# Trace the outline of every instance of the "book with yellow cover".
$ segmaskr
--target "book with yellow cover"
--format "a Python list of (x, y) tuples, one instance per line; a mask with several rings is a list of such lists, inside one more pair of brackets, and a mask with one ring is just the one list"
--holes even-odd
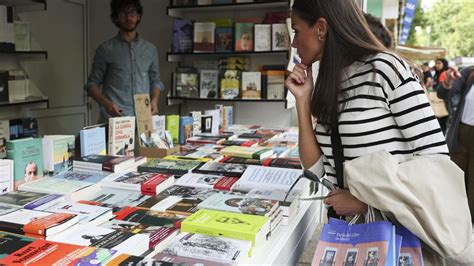
[(251, 241), (253, 247), (262, 245), (266, 240), (266, 235), (269, 231), (269, 217), (253, 215), (201, 209), (184, 220), (181, 225), (181, 232), (187, 232), (215, 236)]
[(254, 159), (258, 159), (260, 160), (265, 159), (273, 155), (273, 150), (271, 149), (266, 148), (262, 147), (255, 147), (235, 146), (229, 146), (224, 148), (219, 152), (223, 155), (237, 157)]

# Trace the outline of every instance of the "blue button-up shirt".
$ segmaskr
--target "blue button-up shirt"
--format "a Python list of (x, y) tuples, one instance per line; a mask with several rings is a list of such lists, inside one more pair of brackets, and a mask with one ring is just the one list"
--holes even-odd
[[(97, 48), (92, 67), (85, 89), (92, 85), (95, 85), (102, 88), (102, 94), (121, 108), (125, 116), (134, 116), (134, 94), (140, 94), (149, 93), (154, 89), (158, 88), (162, 91), (164, 87), (160, 80), (157, 48), (151, 43), (137, 36), (138, 37), (130, 43), (120, 34), (102, 44)], [(105, 108), (101, 106), (101, 117), (106, 119), (110, 117)]]

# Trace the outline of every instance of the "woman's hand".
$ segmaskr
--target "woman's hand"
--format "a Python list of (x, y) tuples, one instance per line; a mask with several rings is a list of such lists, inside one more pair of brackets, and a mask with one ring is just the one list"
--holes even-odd
[(451, 89), (454, 81), (460, 78), (461, 77), (461, 73), (456, 69), (452, 67), (449, 67), (446, 73), (446, 77), (442, 82), (442, 86), (446, 89)]
[(354, 215), (366, 213), (368, 209), (368, 205), (362, 202), (353, 196), (348, 190), (342, 189), (336, 189), (331, 192), (325, 200), (325, 204), (332, 206), (334, 210), (338, 215), (345, 216), (354, 216)]
[(295, 66), (293, 70), (290, 74), (285, 81), (285, 85), (291, 92), (295, 97), (296, 100), (303, 99), (310, 99), (314, 84), (313, 79), (312, 73), (312, 69), (311, 65), (306, 66), (300, 63)]

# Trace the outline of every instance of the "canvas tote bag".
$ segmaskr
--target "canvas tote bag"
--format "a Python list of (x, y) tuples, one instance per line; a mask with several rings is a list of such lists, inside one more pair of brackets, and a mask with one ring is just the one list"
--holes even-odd
[(474, 247), (472, 243), (472, 229), (471, 218), (464, 183), (464, 173), (446, 156), (421, 156), (412, 160), (400, 163), (387, 151), (380, 151), (345, 162), (344, 167), (344, 175), (346, 184), (353, 195), (363, 202), (396, 218), (397, 221), (417, 236), (427, 245), (446, 260), (447, 265), (474, 265)]

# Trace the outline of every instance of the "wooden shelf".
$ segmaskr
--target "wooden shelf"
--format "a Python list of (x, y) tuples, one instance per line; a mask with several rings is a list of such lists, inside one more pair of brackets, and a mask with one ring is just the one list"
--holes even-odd
[(182, 17), (184, 13), (189, 12), (215, 11), (220, 11), (229, 10), (233, 11), (242, 10), (261, 9), (265, 10), (266, 9), (279, 8), (283, 9), (285, 8), (289, 9), (290, 5), (289, 0), (277, 0), (270, 2), (264, 2), (242, 3), (227, 4), (207, 5), (180, 6), (169, 6), (167, 9), (167, 15), (174, 17)]
[(252, 51), (244, 52), (234, 52), (226, 53), (222, 52), (216, 53), (167, 53), (167, 61), (170, 62), (178, 62), (182, 61), (185, 57), (210, 57), (208, 56), (217, 57), (221, 57), (244, 56), (271, 56), (278, 55), (285, 56), (287, 59), (289, 56), (289, 51), (285, 50), (283, 51), (268, 51), (256, 52)]
[(0, 5), (3, 5), (15, 7), (15, 11), (18, 12), (32, 11), (39, 10), (45, 10), (47, 9), (47, 5), (46, 0), (0, 0)]
[(6, 102), (0, 102), (0, 107), (16, 106), (21, 105), (33, 104), (40, 103), (45, 103), (48, 109), (49, 105), (49, 101), (48, 97), (28, 97), (27, 99), (23, 100), (14, 101)]
[(182, 97), (172, 96), (168, 96), (167, 99), (170, 100), (175, 100), (202, 101), (209, 101), (228, 102), (284, 102), (287, 100), (283, 99), (239, 99), (241, 98), (235, 99), (231, 99), (211, 98), (196, 98)]
[(10, 51), (12, 52), (4, 51), (0, 51), (0, 54), (9, 55), (13, 55), (25, 58), (47, 59), (48, 59), (48, 52), (46, 51)]

